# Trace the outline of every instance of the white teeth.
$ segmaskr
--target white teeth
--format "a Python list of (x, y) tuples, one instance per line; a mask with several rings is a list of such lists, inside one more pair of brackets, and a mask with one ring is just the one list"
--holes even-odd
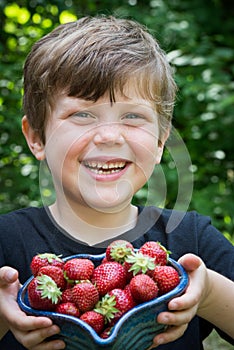
[(119, 171), (119, 168), (118, 170), (116, 169), (109, 170), (105, 171), (96, 169), (90, 168), (91, 171), (95, 173), (101, 175), (99, 174), (103, 174), (107, 175), (115, 173)]
[(85, 161), (84, 163), (86, 167), (87, 167), (92, 171), (98, 174), (111, 174), (115, 172), (117, 172), (121, 170), (125, 167), (126, 163), (127, 162), (122, 161), (112, 162), (108, 163), (104, 162), (103, 163), (98, 161)]
[(102, 167), (104, 169), (108, 169), (109, 168), (108, 164), (105, 163)]

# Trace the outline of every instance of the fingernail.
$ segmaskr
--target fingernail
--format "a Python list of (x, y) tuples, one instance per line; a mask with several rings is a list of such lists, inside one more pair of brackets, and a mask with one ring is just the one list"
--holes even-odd
[(5, 279), (9, 282), (11, 282), (15, 275), (15, 271), (13, 271), (9, 270), (11, 271), (7, 271), (5, 275)]
[(158, 338), (156, 342), (158, 346), (159, 345), (163, 344), (163, 338)]
[(169, 320), (169, 317), (165, 315), (164, 317), (163, 315), (163, 322), (161, 323), (166, 324), (167, 324)]
[(173, 301), (171, 301), (169, 306), (170, 308), (170, 310), (176, 310), (178, 307), (177, 303)]
[(57, 326), (55, 326), (51, 327), (48, 331), (48, 335), (51, 336), (56, 334), (59, 333), (59, 330)]
[(63, 349), (65, 348), (65, 346), (64, 342), (58, 341), (58, 342), (53, 344), (53, 348), (56, 350)]

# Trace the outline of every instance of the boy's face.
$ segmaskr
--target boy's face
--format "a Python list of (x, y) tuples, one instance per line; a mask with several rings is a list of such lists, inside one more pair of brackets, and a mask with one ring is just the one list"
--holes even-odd
[(42, 150), (52, 174), (58, 201), (65, 201), (74, 208), (81, 205), (91, 207), (102, 212), (114, 212), (120, 210), (130, 203), (133, 195), (144, 185), (152, 173), (155, 164), (160, 162), (163, 146), (158, 147), (158, 116), (151, 103), (139, 97), (130, 85), (126, 92), (127, 97), (116, 94), (116, 102), (111, 104), (109, 100), (109, 96), (103, 97), (96, 102), (89, 101), (65, 95), (58, 95), (45, 131), (46, 143)]

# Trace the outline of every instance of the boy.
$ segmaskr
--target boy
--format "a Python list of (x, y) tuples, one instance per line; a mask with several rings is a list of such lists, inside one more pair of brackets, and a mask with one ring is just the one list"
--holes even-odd
[[(39, 252), (52, 252), (66, 256), (79, 253), (101, 254), (109, 243), (118, 237), (130, 240), (137, 249), (147, 240), (159, 241), (172, 252), (172, 258), (180, 260), (190, 274), (190, 285), (184, 295), (171, 301), (169, 305), (171, 312), (159, 314), (159, 321), (173, 327), (155, 338), (153, 348), (162, 343), (169, 343), (158, 348), (178, 350), (202, 350), (202, 341), (215, 326), (225, 333), (224, 337), (231, 342), (234, 335), (230, 320), (232, 313), (226, 313), (222, 301), (217, 300), (217, 292), (226, 284), (224, 301), (232, 312), (229, 291), (233, 291), (234, 247), (210, 224), (209, 219), (195, 213), (173, 214), (177, 223), (171, 233), (167, 234), (167, 225), (172, 211), (151, 207), (137, 207), (131, 204), (132, 197), (148, 180), (155, 165), (160, 163), (163, 148), (169, 134), (176, 88), (169, 66), (162, 51), (155, 40), (136, 22), (108, 17), (82, 18), (76, 22), (60, 26), (35, 44), (25, 63), (24, 78), (24, 108), (26, 116), (22, 120), (22, 128), (30, 149), (39, 161), (46, 160), (52, 175), (56, 196), (54, 204), (44, 208), (28, 208), (2, 216), (0, 222), (1, 245), (0, 266), (8, 265), (19, 271), (4, 267), (0, 271), (0, 311), (3, 337), (0, 345), (2, 350), (32, 349), (36, 350), (63, 349), (65, 345), (62, 341), (46, 341), (47, 337), (60, 331), (48, 319), (25, 316), (17, 307), (15, 299), (19, 287), (18, 276), (22, 284), (31, 275), (30, 264), (32, 257)], [(209, 270), (200, 259), (193, 255), (184, 255), (188, 252), (199, 255), (206, 264)], [(214, 313), (213, 300), (216, 300), (218, 313)], [(8, 329), (12, 331), (4, 334)]]

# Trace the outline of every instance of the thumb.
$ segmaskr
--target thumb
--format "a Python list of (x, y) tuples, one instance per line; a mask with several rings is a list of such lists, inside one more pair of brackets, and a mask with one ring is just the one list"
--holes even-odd
[(197, 256), (193, 254), (189, 253), (182, 256), (178, 261), (185, 269), (187, 272), (191, 272), (197, 269), (201, 264), (202, 266), (203, 261)]
[(4, 267), (0, 268), (0, 286), (3, 286), (10, 283), (14, 283), (18, 278), (18, 271), (8, 266), (2, 266)]

